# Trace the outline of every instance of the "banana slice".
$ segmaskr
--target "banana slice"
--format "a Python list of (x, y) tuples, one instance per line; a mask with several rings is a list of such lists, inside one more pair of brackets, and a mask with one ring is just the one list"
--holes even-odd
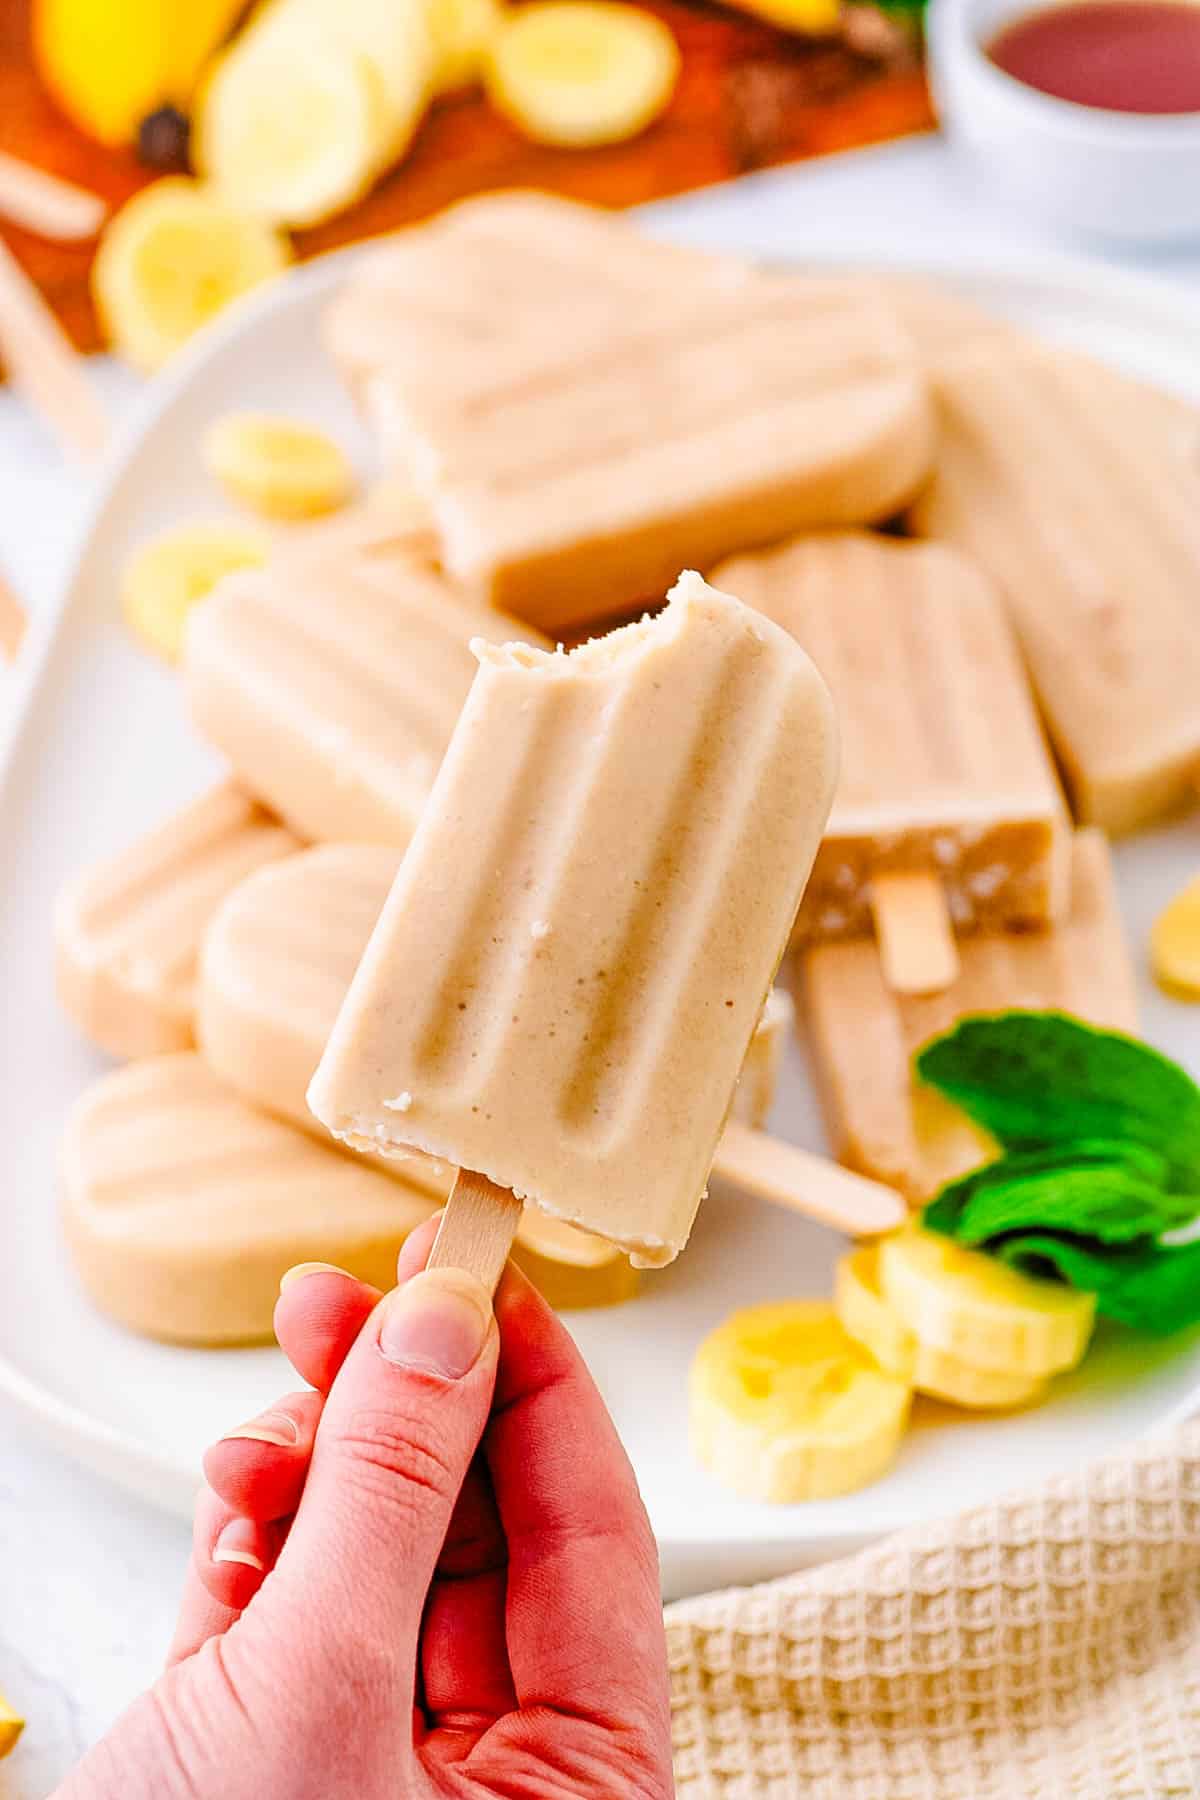
[(893, 1459), (905, 1428), (912, 1394), (906, 1381), (886, 1372), (844, 1331), (832, 1307), (824, 1302), (800, 1301), (760, 1305), (735, 1313), (703, 1341), (693, 1361), (690, 1388), (690, 1416), (693, 1451), (700, 1463), (735, 1492), (750, 1499), (784, 1503), (832, 1497), (855, 1490), (880, 1477)]
[(230, 206), (205, 186), (182, 177), (170, 177), (146, 187), (123, 207), (106, 228), (93, 266), (92, 283), (96, 305), (114, 346), (141, 370), (153, 372), (196, 331), (238, 296), (285, 268), (292, 254), (285, 238)]
[(413, 0), (272, 0), (218, 62), (199, 100), (194, 133), (197, 166), (248, 210), (273, 222), (296, 226), (316, 224), (360, 198), (384, 169), (404, 152), (421, 119), (432, 90), (436, 53), (428, 11)]
[(680, 55), (674, 35), (658, 17), (614, 0), (535, 0), (512, 11), (496, 34), (488, 55), (485, 79), (490, 99), (534, 142), (579, 147), (621, 142), (645, 129), (669, 102), (679, 73)]
[(22, 1732), (25, 1722), (0, 1693), (0, 1759), (4, 1759), (15, 1746)]
[(384, 108), (377, 169), (402, 154), (432, 94), (438, 56), (435, 17), (442, 12), (447, 0), (275, 0), (265, 16), (275, 33), (321, 44), (328, 57), (345, 56), (366, 62), (377, 81)]
[(132, 555), (120, 580), (120, 599), (126, 621), (148, 646), (171, 662), (179, 658), (188, 613), (223, 577), (237, 569), (262, 565), (268, 552), (265, 539), (253, 530), (231, 524), (192, 524), (172, 528), (139, 547)]
[(429, 13), (436, 54), (433, 84), (436, 92), (449, 92), (471, 85), (482, 78), (489, 48), (502, 22), (503, 10), (499, 0), (432, 0)]
[(213, 423), (203, 440), (203, 457), (206, 467), (232, 497), (269, 518), (308, 519), (336, 510), (347, 502), (354, 486), (353, 470), (344, 452), (327, 434), (303, 423), (264, 413), (243, 412), (226, 415)]
[(978, 1368), (1036, 1381), (1078, 1365), (1086, 1350), (1094, 1325), (1095, 1297), (1054, 1281), (1036, 1279), (980, 1251), (967, 1249), (939, 1234), (912, 1227), (879, 1245), (879, 1274), (882, 1293), (903, 1323), (920, 1336), (921, 1343)]
[(977, 1367), (952, 1354), (925, 1343), (905, 1325), (883, 1295), (880, 1285), (878, 1248), (871, 1245), (850, 1253), (839, 1261), (835, 1281), (835, 1309), (846, 1332), (868, 1350), (881, 1367), (926, 1394), (970, 1409), (1006, 1409), (1033, 1404), (1043, 1398), (1047, 1383), (1024, 1374)]
[(1168, 993), (1185, 1000), (1200, 1000), (1200, 878), (1196, 878), (1175, 896), (1155, 921), (1150, 938), (1151, 965), (1156, 981)]
[(198, 169), (252, 213), (271, 222), (295, 226), (313, 225), (354, 202), (368, 189), (382, 163), (390, 123), (385, 95), (375, 68), (361, 57), (323, 55), (319, 43), (276, 37), (250, 47), (236, 42), (216, 66), (202, 93), (194, 124), (194, 152)]

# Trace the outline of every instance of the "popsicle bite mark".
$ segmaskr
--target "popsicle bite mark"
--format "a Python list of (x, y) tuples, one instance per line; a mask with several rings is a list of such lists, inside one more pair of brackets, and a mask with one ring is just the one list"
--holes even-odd
[(894, 993), (917, 995), (936, 993), (951, 987), (959, 975), (959, 959), (944, 891), (936, 875), (919, 872), (879, 873), (872, 878), (870, 898), (885, 980)]

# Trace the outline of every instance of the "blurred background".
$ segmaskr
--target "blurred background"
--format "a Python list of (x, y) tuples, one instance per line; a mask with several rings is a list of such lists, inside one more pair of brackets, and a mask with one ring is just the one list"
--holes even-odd
[[(934, 123), (922, 68), (920, 2), (877, 6), (870, 0), (751, 0), (739, 8), (658, 0), (645, 7), (604, 9), (624, 24), (659, 21), (666, 52), (630, 33), (628, 49), (617, 38), (608, 115), (570, 121), (531, 117), (519, 90), (574, 56), (604, 56), (604, 18), (584, 7), (583, 35), (564, 4), (550, 41), (530, 45), (508, 87), (489, 50), (511, 21), (497, 0), (280, 0), (256, 13), (232, 0), (0, 0), (0, 149), (88, 188), (114, 209), (163, 174), (214, 173), (286, 228), (300, 258), (420, 218), (462, 195), (504, 186), (539, 186), (603, 205), (632, 206), (767, 167), (927, 130)], [(5, 236), (80, 348), (94, 348), (103, 337), (88, 288), (96, 241), (56, 242), (3, 221)], [(396, 90), (364, 129), (339, 63)], [(327, 159), (321, 131), (339, 135), (345, 154), (338, 170)]]

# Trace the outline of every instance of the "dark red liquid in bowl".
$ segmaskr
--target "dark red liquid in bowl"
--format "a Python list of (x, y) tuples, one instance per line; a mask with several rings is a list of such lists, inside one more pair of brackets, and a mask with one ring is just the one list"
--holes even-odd
[(1095, 108), (1138, 114), (1200, 113), (1200, 5), (1184, 0), (1071, 0), (1033, 12), (1003, 27), (985, 47), (994, 65), (1025, 84), (1051, 96)]

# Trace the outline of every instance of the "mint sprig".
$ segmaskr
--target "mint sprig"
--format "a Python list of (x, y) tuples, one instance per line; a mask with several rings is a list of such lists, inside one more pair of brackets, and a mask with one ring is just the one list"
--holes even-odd
[(1200, 1321), (1200, 1244), (1172, 1245), (1162, 1238), (1200, 1215), (1200, 1089), (1179, 1065), (1127, 1035), (1097, 1030), (1061, 1013), (1013, 1012), (967, 1018), (917, 1054), (918, 1076), (956, 1103), (1001, 1144), (1002, 1156), (943, 1188), (923, 1214), (926, 1226), (1040, 1275), (1053, 1275), (1096, 1295), (1099, 1311), (1141, 1329), (1165, 1333)]
[(1183, 1068), (1138, 1040), (1120, 1033), (1100, 1030), (1059, 1012), (1013, 1012), (969, 1017), (917, 1053), (916, 1068), (922, 1080), (943, 1092), (1008, 1149), (1099, 1140), (1139, 1143), (1163, 1156), (1169, 1165), (1171, 1184), (1181, 1190), (1200, 1187), (1200, 1089)]

